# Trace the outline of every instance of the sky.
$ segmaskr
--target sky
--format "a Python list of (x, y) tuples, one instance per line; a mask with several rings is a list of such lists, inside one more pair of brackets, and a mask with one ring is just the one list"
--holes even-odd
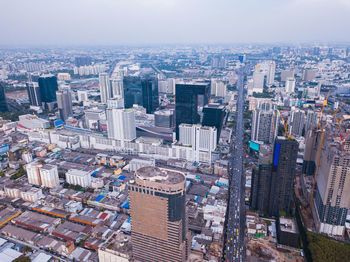
[(151, 44), (202, 44), (246, 43), (307, 42), (350, 42), (350, 0), (0, 0), (0, 45), (12, 46), (39, 45), (119, 45), (132, 44), (136, 45)]

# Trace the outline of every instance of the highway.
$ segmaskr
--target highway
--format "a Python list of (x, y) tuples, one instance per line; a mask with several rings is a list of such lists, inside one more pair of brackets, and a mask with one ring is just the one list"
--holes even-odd
[(231, 146), (232, 152), (232, 157), (230, 160), (230, 167), (229, 171), (231, 176), (230, 195), (228, 209), (226, 232), (226, 238), (225, 257), (224, 261), (228, 262), (235, 261), (245, 261), (245, 246), (244, 242), (245, 238), (245, 209), (244, 205), (245, 191), (245, 176), (243, 168), (243, 153), (244, 155), (243, 147), (244, 127), (243, 122), (244, 100), (244, 93), (243, 89), (244, 83), (245, 68), (240, 68), (238, 72), (239, 78), (237, 84), (238, 96), (237, 107), (236, 126), (234, 131), (234, 135)]

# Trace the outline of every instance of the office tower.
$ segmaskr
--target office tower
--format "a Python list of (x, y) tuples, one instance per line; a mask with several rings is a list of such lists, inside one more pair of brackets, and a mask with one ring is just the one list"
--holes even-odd
[(66, 172), (66, 182), (69, 184), (74, 185), (78, 185), (85, 188), (91, 186), (92, 180), (90, 173), (86, 171), (74, 169), (71, 169)]
[(155, 126), (158, 127), (170, 128), (174, 128), (175, 124), (175, 121), (174, 110), (169, 110), (163, 109), (165, 110), (161, 110), (154, 112), (155, 122)]
[(78, 101), (81, 102), (87, 101), (89, 100), (88, 97), (88, 91), (86, 90), (78, 90), (77, 93)]
[(111, 79), (110, 82), (111, 89), (112, 93), (112, 97), (119, 97), (124, 98), (123, 80), (123, 79), (122, 75), (121, 77)]
[(124, 97), (125, 103), (125, 108), (132, 108), (134, 104), (143, 105), (142, 90), (141, 79), (138, 77), (124, 77), (123, 80)]
[(268, 65), (267, 80), (266, 82), (268, 86), (270, 86), (274, 84), (275, 74), (276, 65), (274, 61), (271, 61)]
[(6, 112), (8, 111), (7, 98), (6, 100), (5, 89), (4, 84), (0, 82), (0, 112)]
[(305, 127), (305, 113), (303, 110), (295, 109), (295, 108), (291, 110), (291, 114), (289, 122), (289, 133), (295, 136), (303, 136), (305, 132), (304, 125)]
[(146, 114), (151, 114), (157, 109), (159, 105), (158, 88), (158, 83), (156, 79), (144, 79), (141, 81), (142, 89), (143, 106), (146, 110)]
[(107, 124), (108, 138), (117, 140), (126, 141), (130, 141), (136, 139), (136, 132), (135, 115), (133, 109), (108, 108), (106, 111), (107, 120)]
[(303, 80), (306, 81), (310, 82), (314, 80), (315, 80), (316, 74), (316, 70), (310, 69), (306, 69), (305, 71), (304, 69), (303, 76)]
[(101, 103), (106, 104), (108, 99), (112, 98), (113, 97), (111, 85), (108, 73), (100, 73), (99, 76), (99, 85), (100, 89)]
[(223, 99), (226, 95), (226, 83), (225, 85), (224, 81), (217, 79), (212, 79), (211, 82), (211, 87), (210, 92), (211, 96), (222, 97)]
[(252, 124), (251, 141), (260, 141), (266, 143), (272, 143), (277, 135), (278, 130), (279, 118), (279, 111), (273, 109), (272, 104), (268, 103), (263, 103), (255, 110), (253, 110), (252, 119)]
[[(314, 194), (313, 207), (315, 211), (313, 215), (316, 223), (316, 227), (319, 232), (339, 236), (344, 235), (346, 218), (350, 208), (350, 136), (344, 137), (344, 143), (341, 142), (337, 133), (337, 126), (329, 126), (325, 131), (324, 139), (322, 147), (317, 176), (317, 181)], [(313, 135), (319, 138), (314, 140), (317, 143), (315, 156), (319, 155), (318, 154), (321, 132), (316, 130)], [(318, 162), (316, 158), (314, 162)]]
[(257, 65), (253, 74), (253, 92), (260, 93), (262, 93), (264, 88), (264, 74), (260, 68), (260, 65)]
[(38, 169), (43, 166), (42, 165), (41, 163), (35, 161), (35, 162), (30, 163), (26, 165), (26, 170), (28, 179), (28, 183), (31, 184), (39, 186), (41, 186), (40, 170)]
[(64, 121), (68, 118), (72, 116), (73, 116), (72, 103), (71, 91), (67, 88), (63, 89), (58, 91), (56, 91), (57, 103), (60, 115), (60, 118)]
[(293, 78), (288, 78), (286, 79), (285, 88), (285, 92), (291, 94), (295, 92), (295, 79)]
[(51, 103), (56, 102), (56, 91), (58, 90), (57, 77), (51, 74), (46, 74), (48, 75), (43, 75), (39, 77), (38, 82), (40, 91), (41, 101), (46, 104), (50, 104)]
[(200, 95), (204, 97), (203, 105), (207, 104), (209, 95), (209, 84), (176, 84), (175, 106), (176, 134), (176, 138), (179, 139), (179, 128), (178, 130), (179, 125), (183, 123), (190, 124), (196, 124), (200, 122), (200, 117), (198, 113), (198, 96)]
[(295, 172), (298, 149), (299, 146), (297, 141), (290, 138), (282, 137), (278, 137), (275, 141), (273, 155), (272, 169), (271, 182), (271, 187), (269, 200), (269, 214), (274, 216), (278, 216), (282, 212), (288, 215), (287, 216), (291, 214), (290, 209), (293, 196), (293, 185), (295, 176)]
[(27, 84), (26, 82), (26, 87), (28, 95), (30, 105), (33, 106), (41, 106), (42, 104), (40, 93), (40, 91), (38, 83), (34, 82), (28, 82)]
[(251, 192), (250, 205), (253, 210), (258, 210), (262, 212), (268, 213), (269, 209), (269, 204), (271, 184), (272, 168), (272, 145), (260, 145), (259, 152), (259, 156), (258, 165), (252, 169), (252, 183)]
[(75, 64), (77, 67), (91, 65), (92, 61), (91, 57), (87, 56), (83, 56), (79, 57), (75, 57)]
[(294, 70), (282, 70), (281, 73), (281, 81), (284, 82), (288, 79), (286, 78), (294, 78)]
[(44, 187), (50, 188), (54, 188), (58, 186), (59, 184), (59, 179), (57, 167), (56, 165), (47, 164), (39, 168), (40, 172), (40, 174), (41, 186)]
[(212, 103), (211, 103), (203, 107), (203, 116), (202, 125), (205, 126), (216, 127), (217, 131), (217, 143), (219, 140), (220, 136), (225, 116), (225, 110), (224, 106), (218, 104)]
[(187, 219), (185, 203), (185, 175), (181, 172), (155, 167), (142, 167), (135, 172), (135, 181), (130, 181), (129, 188), (130, 209), (131, 223), (131, 232), (133, 247), (133, 255), (135, 260), (147, 262), (167, 262), (171, 261), (176, 262), (185, 262), (188, 256), (188, 240)]

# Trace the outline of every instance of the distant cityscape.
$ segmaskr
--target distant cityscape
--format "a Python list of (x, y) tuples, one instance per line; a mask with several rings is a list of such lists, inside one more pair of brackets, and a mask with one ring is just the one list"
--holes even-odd
[(122, 46), (118, 47), (0, 48), (0, 262), (32, 261), (141, 262), (324, 261), (348, 261), (350, 254), (350, 44), (266, 44), (204, 45)]

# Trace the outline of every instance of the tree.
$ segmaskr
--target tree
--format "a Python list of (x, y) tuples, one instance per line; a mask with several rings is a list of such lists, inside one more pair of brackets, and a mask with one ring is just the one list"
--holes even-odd
[(13, 260), (13, 262), (31, 262), (31, 259), (30, 258), (23, 255)]

